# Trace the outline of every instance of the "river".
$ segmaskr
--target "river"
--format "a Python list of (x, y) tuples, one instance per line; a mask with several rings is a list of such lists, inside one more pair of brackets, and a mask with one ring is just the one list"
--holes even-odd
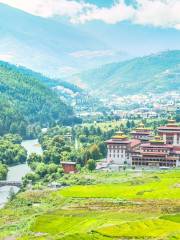
[[(9, 181), (18, 181), (22, 179), (27, 173), (31, 172), (31, 170), (26, 163), (25, 164), (21, 164), (16, 166), (10, 167), (9, 168), (7, 179)], [(31, 153), (42, 154), (42, 149), (37, 139), (33, 140), (29, 140), (23, 141), (21, 145), (27, 150), (28, 157)], [(18, 192), (19, 188), (15, 187), (6, 186), (4, 187), (0, 187), (0, 208), (3, 207), (6, 202), (7, 202), (9, 194), (11, 188), (13, 188), (13, 189), (15, 193)]]

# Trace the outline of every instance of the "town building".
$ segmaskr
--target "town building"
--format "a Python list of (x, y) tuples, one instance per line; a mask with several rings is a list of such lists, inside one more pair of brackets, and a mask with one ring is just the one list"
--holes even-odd
[(150, 140), (152, 137), (152, 130), (150, 128), (146, 128), (142, 122), (139, 126), (140, 127), (135, 128), (131, 133), (133, 139), (138, 139), (142, 141), (140, 142), (145, 142)]
[(125, 164), (132, 165), (132, 151), (139, 147), (140, 143), (141, 143), (140, 140), (136, 139), (129, 140), (127, 136), (122, 133), (124, 132), (119, 132), (114, 136), (110, 140), (106, 141), (107, 147), (108, 148), (107, 159), (110, 164), (123, 165)]
[(63, 170), (64, 170), (64, 173), (70, 174), (68, 173), (73, 173), (77, 172), (76, 163), (74, 162), (61, 162)]
[(151, 140), (147, 143), (141, 144), (139, 151), (139, 153), (132, 153), (132, 165), (139, 166), (162, 167), (175, 167), (179, 166), (180, 155), (180, 151), (179, 154), (177, 150), (173, 145), (164, 143), (164, 141), (158, 136), (154, 138), (156, 139)]
[(159, 135), (152, 139), (152, 133), (150, 129), (148, 129), (141, 125), (139, 128), (137, 128), (131, 133), (133, 138), (131, 140), (125, 135), (121, 132), (118, 133), (114, 136), (110, 140), (106, 141), (108, 151), (107, 154), (107, 163), (110, 165), (117, 165), (121, 166), (125, 165), (138, 166), (161, 167), (176, 167), (180, 166), (180, 128), (174, 120), (170, 120), (167, 125), (158, 129)]
[(178, 126), (176, 122), (174, 121), (176, 120), (169, 120), (167, 125), (165, 126), (159, 127), (158, 129), (158, 133), (163, 139), (166, 144), (171, 144), (176, 146), (180, 146), (180, 126)]

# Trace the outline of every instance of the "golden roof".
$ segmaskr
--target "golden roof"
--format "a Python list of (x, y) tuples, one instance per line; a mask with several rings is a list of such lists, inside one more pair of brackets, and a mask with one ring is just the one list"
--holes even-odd
[(146, 126), (142, 123), (140, 123), (138, 127), (134, 129), (137, 130), (153, 130), (150, 128), (144, 127)]
[(167, 126), (172, 127), (177, 127), (178, 126), (175, 120), (173, 119), (169, 119), (168, 122)]
[(150, 143), (157, 143), (164, 144), (164, 142), (161, 138), (160, 136), (155, 136), (154, 139), (150, 140)]
[(123, 132), (119, 131), (120, 132), (117, 132), (115, 136), (112, 137), (115, 139), (126, 139), (127, 137)]

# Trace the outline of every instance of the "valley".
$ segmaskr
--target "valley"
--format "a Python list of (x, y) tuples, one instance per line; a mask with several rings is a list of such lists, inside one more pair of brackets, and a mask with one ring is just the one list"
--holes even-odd
[(180, 240), (180, 20), (179, 16), (180, 5), (178, 0), (55, 0), (34, 0), (30, 1), (16, 0), (0, 0), (0, 240)]

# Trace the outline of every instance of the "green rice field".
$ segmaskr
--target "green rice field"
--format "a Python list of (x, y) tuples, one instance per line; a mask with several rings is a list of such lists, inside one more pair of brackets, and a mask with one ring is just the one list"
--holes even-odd
[(8, 204), (4, 209), (0, 210), (0, 239), (7, 240), (30, 240), (37, 239), (42, 240), (46, 239), (53, 240), (61, 239), (66, 240), (126, 240), (124, 239), (175, 240), (180, 239), (180, 170), (173, 170), (162, 172), (145, 172), (140, 175), (134, 172), (128, 173), (92, 173), (91, 177), (98, 180), (94, 185), (79, 186), (70, 186), (57, 191), (44, 190), (38, 191), (31, 191), (18, 194), (15, 200)]

